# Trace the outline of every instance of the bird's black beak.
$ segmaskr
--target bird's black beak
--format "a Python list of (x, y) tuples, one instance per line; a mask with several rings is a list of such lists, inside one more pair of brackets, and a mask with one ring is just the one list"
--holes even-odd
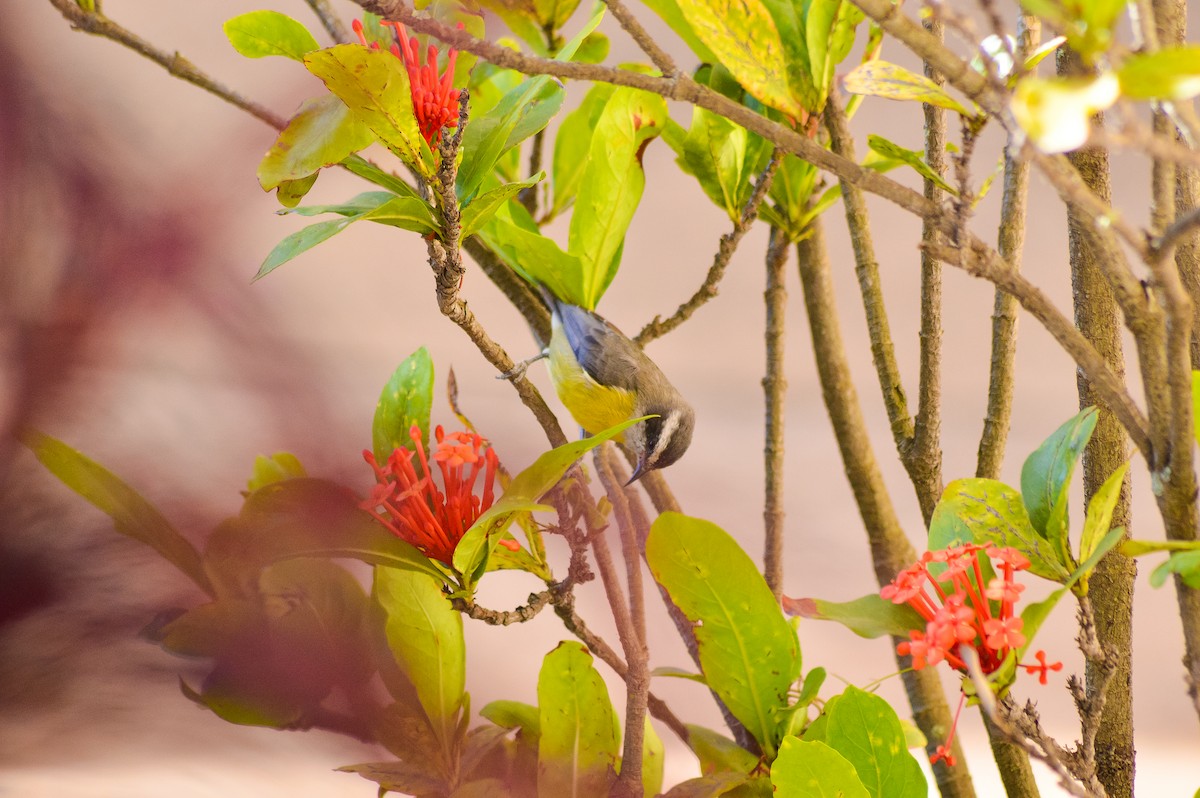
[(651, 469), (647, 469), (644, 457), (640, 458), (634, 471), (629, 480), (625, 483), (625, 487), (629, 486), (646, 474)]

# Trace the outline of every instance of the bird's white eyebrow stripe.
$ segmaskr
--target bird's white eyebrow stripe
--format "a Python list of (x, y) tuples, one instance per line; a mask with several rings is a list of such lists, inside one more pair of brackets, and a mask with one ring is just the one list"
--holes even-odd
[(647, 460), (647, 465), (652, 465), (657, 462), (663, 451), (669, 443), (680, 421), (681, 415), (680, 411), (674, 410), (665, 417), (661, 432), (654, 448)]

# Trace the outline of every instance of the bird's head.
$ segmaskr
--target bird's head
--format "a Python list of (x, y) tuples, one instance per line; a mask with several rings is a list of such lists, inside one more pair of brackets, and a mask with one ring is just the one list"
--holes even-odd
[(649, 408), (636, 415), (657, 415), (631, 427), (625, 434), (626, 443), (637, 458), (637, 464), (628, 484), (632, 483), (650, 471), (666, 467), (677, 461), (687, 450), (691, 442), (695, 421), (694, 410), (688, 405), (681, 402), (669, 408)]

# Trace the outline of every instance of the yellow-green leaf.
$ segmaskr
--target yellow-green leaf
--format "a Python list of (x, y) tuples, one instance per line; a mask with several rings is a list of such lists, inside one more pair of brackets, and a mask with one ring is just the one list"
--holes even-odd
[(793, 95), (787, 79), (787, 56), (779, 29), (766, 4), (760, 0), (743, 0), (735, 4), (727, 0), (680, 0), (679, 7), (695, 34), (733, 74), (746, 90), (764, 103), (798, 118), (804, 110)]
[(972, 119), (975, 115), (943, 89), (929, 79), (893, 63), (877, 60), (873, 60), (862, 64), (847, 75), (844, 81), (845, 90), (853, 94), (874, 96), (903, 101), (916, 101), (953, 111), (964, 117)]
[(330, 91), (341, 99), (376, 138), (410, 166), (427, 177), (433, 176), (433, 156), (419, 129), (413, 110), (409, 78), (403, 63), (389, 51), (375, 50), (356, 44), (346, 44), (310, 53), (303, 60), (309, 71), (322, 80)]
[(265, 191), (272, 190), (285, 181), (300, 179), (311, 175), (320, 169), (340, 162), (350, 155), (370, 145), (374, 140), (370, 130), (366, 128), (338, 97), (329, 94), (305, 101), (298, 112), (281, 132), (258, 166), (257, 175), (260, 184)]
[(261, 10), (245, 13), (230, 19), (222, 26), (231, 44), (242, 55), (251, 58), (271, 56), (283, 56), (299, 61), (307, 54), (317, 49), (318, 45), (309, 31), (298, 21), (282, 13), (268, 10)]
[(114, 520), (116, 531), (151, 547), (165, 559), (194, 581), (203, 590), (212, 596), (213, 588), (203, 569), (200, 556), (194, 546), (175, 529), (159, 510), (130, 486), (103, 466), (57, 439), (34, 430), (27, 430), (20, 434), (21, 440), (47, 469), (64, 484)]
[(571, 796), (575, 798), (606, 798), (616, 768), (619, 748), (616, 715), (612, 707), (604, 681), (594, 667), (592, 658), (583, 645), (573, 641), (564, 641), (544, 658), (537, 685), (540, 731), (538, 754), (538, 795), (543, 796)]
[(1135, 55), (1126, 60), (1117, 71), (1123, 97), (1134, 99), (1182, 101), (1200, 95), (1200, 45), (1185, 45), (1161, 49), (1155, 52)]

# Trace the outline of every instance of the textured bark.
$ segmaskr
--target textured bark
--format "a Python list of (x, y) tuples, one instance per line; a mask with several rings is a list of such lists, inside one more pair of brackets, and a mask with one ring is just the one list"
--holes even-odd
[[(1134, 753), (1132, 706), (1132, 599), (1136, 564), (1114, 551), (1104, 558), (1089, 581), (1095, 607), (1097, 636), (1119, 661), (1105, 704), (1106, 710), (1096, 738), (1097, 775), (1111, 798), (1126, 798), (1133, 795)], [(1108, 362), (1110, 368), (1120, 377), (1124, 378), (1124, 355), (1121, 340), (1121, 321), (1117, 302), (1104, 276), (1089, 232), (1095, 221), (1068, 210), (1069, 248), (1076, 324)], [(1087, 503), (1112, 472), (1129, 459), (1128, 437), (1119, 422), (1102, 406), (1097, 424), (1083, 458), (1085, 498)], [(1108, 154), (1104, 149), (1084, 148), (1068, 156), (1087, 186), (1106, 202), (1112, 202)], [(1128, 537), (1131, 518), (1129, 477), (1125, 477), (1111, 524), (1124, 527)], [(1077, 380), (1081, 408), (1100, 403), (1090, 382), (1081, 376)], [(1064, 49), (1059, 55), (1059, 73), (1073, 74), (1079, 69), (1076, 55)], [(1095, 689), (1099, 666), (1089, 658), (1086, 669), (1088, 690)]]

